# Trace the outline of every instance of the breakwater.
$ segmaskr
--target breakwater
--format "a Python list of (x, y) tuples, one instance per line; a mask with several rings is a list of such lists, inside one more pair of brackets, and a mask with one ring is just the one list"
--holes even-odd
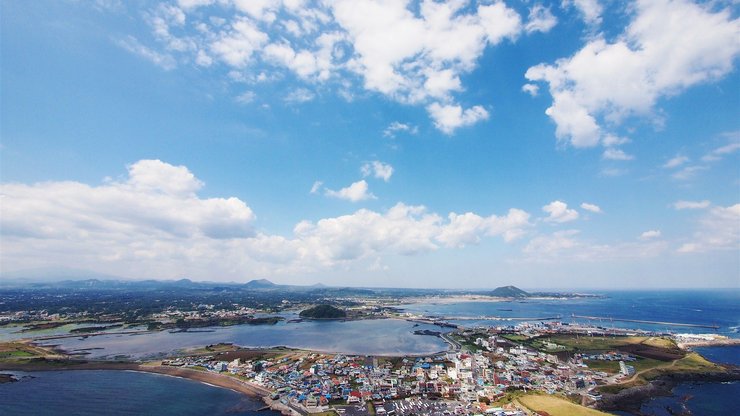
[(627, 322), (648, 324), (673, 326), (688, 327), (704, 328), (715, 329), (715, 330), (721, 328), (717, 325), (694, 324), (688, 323), (682, 323), (659, 321), (641, 320), (621, 318), (606, 317), (590, 316), (578, 315), (572, 314), (571, 316), (574, 318), (603, 321)]

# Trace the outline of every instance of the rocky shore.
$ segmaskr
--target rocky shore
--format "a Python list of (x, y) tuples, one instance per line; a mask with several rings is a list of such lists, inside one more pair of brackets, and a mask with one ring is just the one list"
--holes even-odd
[(652, 398), (660, 396), (668, 396), (672, 395), (672, 391), (678, 384), (686, 382), (717, 382), (740, 381), (740, 367), (727, 367), (727, 371), (707, 372), (694, 373), (690, 372), (681, 372), (665, 374), (651, 381), (646, 384), (625, 389), (615, 394), (610, 394), (604, 393), (597, 407), (599, 410), (610, 411), (615, 411), (620, 410), (634, 413), (638, 413), (643, 403)]

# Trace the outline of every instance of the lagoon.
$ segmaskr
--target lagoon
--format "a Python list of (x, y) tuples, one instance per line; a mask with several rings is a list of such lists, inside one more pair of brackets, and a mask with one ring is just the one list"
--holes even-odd
[(118, 356), (140, 359), (161, 357), (182, 350), (220, 343), (232, 343), (245, 347), (267, 347), (284, 346), (293, 348), (361, 355), (419, 355), (432, 354), (447, 349), (447, 344), (438, 337), (414, 334), (414, 330), (428, 330), (441, 331), (437, 326), (423, 324), (419, 325), (399, 319), (371, 319), (373, 320), (280, 322), (274, 325), (243, 325), (224, 327), (198, 328), (187, 332), (163, 331), (131, 335), (115, 334), (87, 337), (75, 337), (45, 341), (44, 345), (56, 345), (69, 352), (84, 350), (90, 358), (114, 358)]

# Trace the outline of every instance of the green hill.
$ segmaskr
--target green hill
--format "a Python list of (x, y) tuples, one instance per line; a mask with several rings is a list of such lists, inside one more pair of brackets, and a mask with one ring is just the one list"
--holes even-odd
[(499, 287), (491, 292), (491, 296), (500, 297), (515, 298), (519, 298), (531, 296), (528, 293), (514, 286), (505, 286), (503, 287)]
[(299, 316), (303, 318), (318, 319), (338, 319), (346, 317), (346, 312), (343, 310), (327, 304), (323, 304), (301, 311)]

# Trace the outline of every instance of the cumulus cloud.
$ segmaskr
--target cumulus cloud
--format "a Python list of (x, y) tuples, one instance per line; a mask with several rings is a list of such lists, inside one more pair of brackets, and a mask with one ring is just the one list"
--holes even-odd
[(524, 233), (526, 227), (530, 225), (529, 220), (530, 215), (526, 212), (518, 209), (510, 209), (507, 215), (501, 217), (493, 215), (486, 217), (482, 217), (473, 213), (458, 214), (450, 213), (448, 217), (449, 222), (441, 231), (437, 237), (437, 240), (450, 247), (461, 247), (472, 244), (476, 244), (480, 241), (482, 236), (489, 236), (502, 235), (505, 241), (509, 242), (521, 237)]
[[(597, 145), (607, 133), (603, 125), (619, 126), (627, 117), (650, 115), (658, 99), (676, 94), (695, 85), (719, 79), (732, 71), (734, 60), (740, 52), (740, 20), (733, 18), (730, 9), (715, 11), (712, 4), (695, 4), (685, 0), (638, 0), (635, 5), (632, 21), (622, 34), (612, 41), (606, 39), (603, 34), (596, 35), (581, 49), (572, 56), (558, 60), (553, 64), (539, 64), (528, 69), (525, 76), (532, 82), (547, 82), (553, 101), (545, 113), (556, 123), (556, 138), (577, 147), (589, 147)], [(585, 12), (583, 5), (597, 2), (570, 2)], [(587, 20), (596, 21), (598, 8), (589, 7), (594, 11)]]
[(535, 84), (531, 84), (527, 83), (522, 86), (522, 91), (527, 93), (531, 96), (534, 97), (538, 95), (539, 91), (539, 87)]
[(156, 160), (143, 160), (128, 166), (128, 177), (123, 181), (91, 186), (74, 182), (46, 182), (32, 185), (16, 184), (2, 184), (3, 206), (2, 227), (4, 236), (27, 237), (46, 239), (104, 238), (108, 235), (124, 239), (131, 235), (170, 238), (186, 238), (198, 236), (217, 238), (248, 237), (254, 234), (252, 226), (255, 217), (251, 209), (243, 202), (235, 198), (198, 198), (197, 193), (203, 185), (186, 167), (172, 165)]
[(556, 200), (542, 207), (542, 210), (548, 214), (548, 217), (544, 220), (548, 222), (562, 223), (571, 221), (576, 220), (579, 216), (578, 212), (573, 209), (569, 209), (566, 203)]
[(169, 278), (185, 275), (208, 280), (239, 280), (256, 275), (292, 275), (348, 266), (364, 259), (376, 259), (382, 255), (409, 255), (476, 244), (486, 237), (497, 237), (510, 242), (525, 234), (530, 225), (528, 212), (513, 208), (503, 215), (482, 216), (470, 212), (462, 214), (450, 213), (445, 218), (422, 207), (399, 203), (384, 212), (361, 209), (351, 214), (297, 223), (291, 235), (284, 236), (255, 231), (256, 216), (244, 202), (236, 198), (205, 198), (198, 196), (204, 186), (186, 167), (172, 165), (156, 160), (142, 160), (129, 166), (125, 178), (93, 186), (69, 181), (29, 184), (5, 183), (0, 186), (2, 214), (3, 246), (0, 256), (4, 271), (43, 266), (84, 268), (127, 276)]
[(710, 200), (697, 201), (693, 201), (679, 200), (672, 205), (677, 210), (686, 210), (705, 209), (710, 206)]
[(369, 188), (367, 183), (364, 179), (351, 184), (349, 186), (336, 191), (328, 189), (326, 191), (326, 195), (335, 198), (346, 200), (353, 202), (357, 202), (376, 198), (373, 194), (369, 192)]
[(530, 8), (529, 13), (528, 20), (525, 26), (526, 33), (541, 32), (545, 33), (550, 31), (557, 23), (557, 18), (552, 13), (549, 7), (546, 7), (540, 4), (537, 4)]
[(660, 230), (649, 230), (642, 233), (641, 234), (639, 238), (642, 240), (648, 240), (658, 238), (662, 235)]
[(371, 175), (386, 182), (388, 182), (392, 175), (394, 171), (393, 167), (389, 164), (381, 162), (376, 160), (371, 162), (364, 163), (361, 168), (361, 171), (364, 177), (371, 176)]
[(489, 115), (487, 111), (482, 106), (475, 106), (471, 108), (465, 109), (458, 105), (441, 105), (437, 103), (432, 103), (427, 109), (434, 122), (434, 126), (446, 134), (451, 134), (458, 128), (472, 125), (480, 121), (488, 119)]
[[(501, 1), (473, 3), (466, 1), (440, 2), (425, 0), (417, 4), (396, 1), (344, 0), (311, 3), (287, 1), (186, 1), (173, 5), (157, 5), (147, 13), (148, 21), (157, 40), (165, 51), (204, 67), (216, 64), (225, 65), (240, 78), (257, 83), (266, 66), (269, 73), (292, 74), (305, 83), (324, 87), (334, 80), (340, 96), (353, 97), (353, 90), (359, 86), (367, 91), (375, 92), (402, 103), (459, 107), (454, 96), (465, 89), (461, 77), (474, 69), (485, 50), (507, 40), (514, 41), (521, 33), (547, 32), (558, 22), (549, 9), (539, 4), (531, 6), (526, 26), (518, 13)], [(480, 106), (473, 106), (458, 117), (463, 122), (434, 124), (449, 134), (456, 128), (482, 120)]]
[(583, 209), (594, 213), (600, 213), (602, 212), (601, 208), (597, 205), (589, 203), (584, 202), (579, 206)]
[(580, 13), (585, 23), (592, 25), (596, 25), (600, 24), (602, 19), (601, 16), (603, 12), (603, 8), (598, 0), (563, 0), (562, 4), (564, 8), (573, 7)]
[(700, 221), (699, 226), (692, 240), (681, 245), (677, 251), (680, 253), (685, 253), (704, 252), (718, 250), (737, 250), (740, 245), (740, 204), (736, 204), (728, 207), (715, 207), (708, 211)]

